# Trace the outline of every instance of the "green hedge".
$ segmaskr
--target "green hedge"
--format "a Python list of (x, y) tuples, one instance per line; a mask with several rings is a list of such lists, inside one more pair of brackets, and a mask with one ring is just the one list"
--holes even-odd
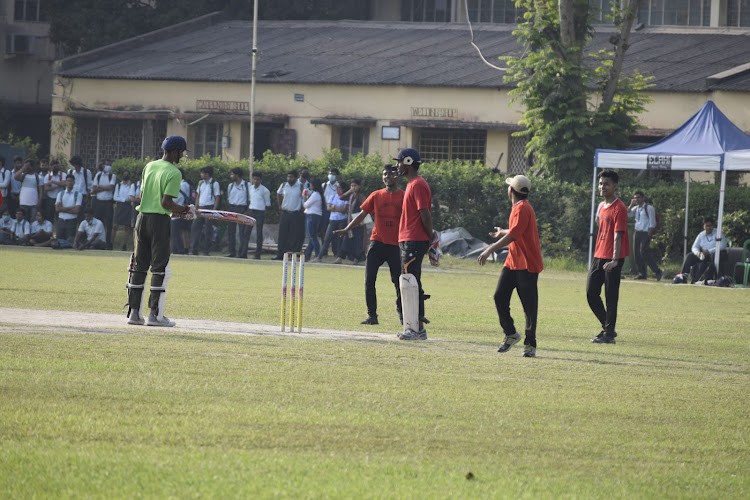
[[(430, 184), (433, 194), (433, 215), (435, 228), (439, 230), (461, 226), (478, 238), (486, 241), (488, 231), (495, 226), (506, 226), (510, 208), (506, 193), (505, 175), (486, 168), (480, 163), (452, 161), (426, 164), (419, 171)], [(584, 259), (588, 251), (591, 202), (591, 186), (568, 183), (542, 178), (534, 178), (531, 200), (537, 214), (543, 250), (546, 256)], [(361, 179), (364, 192), (368, 193), (382, 186), (381, 174), (382, 162), (378, 156), (355, 156), (346, 163), (338, 150), (331, 150), (316, 160), (268, 153), (261, 160), (254, 163), (254, 170), (263, 173), (264, 184), (273, 193), (286, 178), (286, 171), (308, 167), (312, 176), (325, 180), (330, 167), (338, 167), (344, 180)], [(627, 205), (635, 190), (643, 190), (649, 202), (654, 204), (660, 214), (661, 229), (654, 239), (654, 247), (664, 261), (682, 260), (685, 188), (684, 182), (669, 182), (624, 175), (620, 187), (621, 196)], [(750, 236), (750, 191), (745, 187), (728, 186), (725, 193), (725, 232), (735, 246), (741, 246), (743, 241)], [(718, 186), (692, 182), (690, 190), (689, 223), (689, 245), (702, 227), (702, 218), (706, 215), (718, 216)], [(229, 182), (229, 170), (237, 166), (247, 172), (248, 161), (227, 162), (206, 156), (198, 159), (186, 159), (181, 162), (190, 181), (195, 185), (199, 179), (199, 168), (211, 164), (224, 192)], [(116, 174), (127, 168), (138, 175), (145, 164), (144, 160), (122, 159), (113, 163)], [(278, 207), (274, 200), (267, 220), (272, 223), (278, 221)]]

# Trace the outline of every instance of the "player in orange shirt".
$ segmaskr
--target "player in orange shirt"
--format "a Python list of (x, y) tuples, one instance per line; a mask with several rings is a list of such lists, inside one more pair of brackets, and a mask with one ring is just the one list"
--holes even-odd
[(401, 317), (401, 305), (399, 284), (400, 268), (400, 256), (398, 242), (399, 221), (401, 216), (404, 193), (397, 185), (397, 174), (396, 167), (392, 165), (385, 165), (382, 174), (382, 178), (385, 188), (373, 192), (361, 205), (361, 212), (344, 228), (333, 232), (337, 235), (344, 235), (350, 230), (360, 225), (369, 213), (374, 217), (374, 226), (370, 239), (370, 243), (366, 257), (365, 282), (365, 294), (368, 316), (361, 324), (378, 325), (376, 286), (375, 288), (378, 271), (381, 265), (387, 261), (390, 271), (391, 278), (396, 290), (396, 305), (397, 311)]
[[(602, 331), (591, 340), (595, 343), (614, 344), (617, 334), (615, 330), (622, 268), (625, 257), (629, 256), (628, 225), (628, 209), (616, 194), (619, 177), (615, 171), (605, 170), (599, 174), (599, 191), (604, 200), (600, 207), (598, 218), (599, 226), (593, 258), (587, 280), (586, 292), (589, 305), (602, 327)], [(606, 308), (600, 296), (602, 285), (605, 290)]]
[(498, 313), (500, 324), (505, 335), (504, 343), (499, 347), (498, 352), (507, 352), (521, 338), (515, 327), (510, 311), (510, 301), (514, 288), (517, 292), (526, 316), (524, 357), (536, 357), (536, 333), (538, 302), (538, 290), (537, 285), (539, 273), (543, 270), (543, 262), (535, 213), (533, 208), (527, 199), (531, 188), (531, 181), (525, 175), (517, 175), (507, 179), (508, 193), (512, 206), (507, 230), (495, 227), (489, 236), (500, 239), (485, 249), (477, 258), (479, 264), (484, 265), (488, 258), (501, 248), (508, 247), (508, 254), (500, 275), (494, 296), (495, 305)]

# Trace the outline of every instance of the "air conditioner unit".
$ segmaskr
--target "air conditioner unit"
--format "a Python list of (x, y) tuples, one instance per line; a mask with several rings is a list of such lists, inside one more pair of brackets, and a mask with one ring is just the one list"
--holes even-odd
[(5, 50), (6, 54), (34, 54), (35, 37), (34, 35), (20, 34), (8, 34), (6, 37), (6, 43)]

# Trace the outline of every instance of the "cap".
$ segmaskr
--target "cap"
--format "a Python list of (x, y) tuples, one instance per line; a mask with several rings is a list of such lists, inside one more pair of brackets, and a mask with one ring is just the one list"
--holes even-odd
[(187, 148), (187, 144), (185, 138), (178, 136), (167, 136), (161, 146), (162, 150), (167, 151), (174, 150), (189, 151)]
[(410, 148), (404, 148), (399, 151), (399, 153), (392, 159), (400, 161), (403, 161), (403, 164), (408, 165), (415, 163), (421, 163), (421, 159), (419, 153), (416, 149)]
[(529, 178), (523, 175), (518, 175), (506, 179), (506, 184), (510, 185), (516, 192), (525, 194), (530, 192), (531, 187), (531, 182)]

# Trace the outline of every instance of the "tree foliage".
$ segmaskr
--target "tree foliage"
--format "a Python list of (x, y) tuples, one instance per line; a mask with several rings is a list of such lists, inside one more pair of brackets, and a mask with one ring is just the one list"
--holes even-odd
[(612, 20), (617, 30), (610, 39), (613, 48), (589, 54), (585, 51), (594, 34), (589, 0), (538, 0), (517, 0), (525, 10), (524, 20), (514, 32), (524, 51), (521, 55), (502, 58), (509, 69), (504, 79), (516, 86), (510, 95), (524, 106), (521, 123), (526, 129), (516, 135), (528, 136), (527, 152), (533, 159), (535, 173), (573, 182), (587, 181), (591, 169), (594, 149), (598, 147), (624, 147), (637, 126), (637, 117), (649, 100), (643, 92), (649, 85), (650, 79), (636, 71), (623, 76), (621, 69), (628, 38), (639, 0), (628, 0), (624, 9), (614, 8)]

